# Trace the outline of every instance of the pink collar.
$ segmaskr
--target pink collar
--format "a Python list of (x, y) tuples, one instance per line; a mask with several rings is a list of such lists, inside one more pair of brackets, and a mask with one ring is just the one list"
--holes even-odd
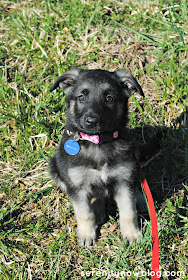
[[(80, 140), (86, 140), (92, 142), (96, 144), (99, 144), (100, 143), (100, 139), (99, 135), (90, 135), (80, 132), (81, 133), (77, 133), (76, 135), (79, 141)], [(118, 131), (115, 131), (113, 134), (113, 139), (114, 139), (118, 138), (119, 134), (118, 135)], [(73, 134), (75, 134), (70, 131), (71, 130), (67, 130), (67, 133), (69, 136)]]

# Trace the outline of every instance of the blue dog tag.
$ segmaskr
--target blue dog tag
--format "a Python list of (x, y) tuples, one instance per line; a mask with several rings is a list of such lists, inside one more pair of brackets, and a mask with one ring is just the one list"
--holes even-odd
[(64, 145), (64, 150), (70, 155), (74, 155), (78, 154), (80, 150), (80, 146), (78, 142), (72, 139), (68, 140), (67, 140)]

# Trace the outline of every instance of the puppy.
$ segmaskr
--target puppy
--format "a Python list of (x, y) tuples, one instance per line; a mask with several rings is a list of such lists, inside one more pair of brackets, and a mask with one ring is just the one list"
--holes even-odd
[(76, 68), (69, 71), (60, 76), (49, 90), (52, 91), (59, 87), (63, 89), (66, 95), (67, 119), (63, 136), (60, 144), (54, 156), (51, 158), (50, 167), (52, 178), (60, 189), (67, 192), (71, 200), (76, 215), (77, 223), (77, 238), (81, 246), (88, 246), (94, 244), (96, 237), (96, 231), (97, 225), (102, 223), (105, 215), (105, 199), (110, 196), (115, 200), (119, 209), (121, 232), (124, 239), (139, 241), (140, 233), (137, 221), (136, 204), (136, 200), (135, 175), (136, 171), (135, 162), (128, 139), (126, 127), (128, 120), (128, 98), (136, 91), (144, 96), (142, 89), (134, 77), (127, 70), (120, 70), (113, 72), (102, 70), (85, 70)]

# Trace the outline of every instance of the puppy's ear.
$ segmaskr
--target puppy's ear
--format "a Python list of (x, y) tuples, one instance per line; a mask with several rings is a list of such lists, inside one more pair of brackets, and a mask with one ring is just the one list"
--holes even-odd
[(143, 91), (141, 87), (137, 81), (131, 74), (131, 73), (125, 70), (118, 70), (114, 72), (117, 76), (127, 96), (130, 97), (133, 93), (137, 92), (142, 96), (144, 97), (144, 95)]
[(58, 78), (52, 86), (50, 90), (50, 92), (51, 92), (57, 88), (58, 86), (63, 89), (66, 94), (69, 93), (69, 92), (76, 81), (80, 72), (80, 69), (76, 68), (66, 72)]

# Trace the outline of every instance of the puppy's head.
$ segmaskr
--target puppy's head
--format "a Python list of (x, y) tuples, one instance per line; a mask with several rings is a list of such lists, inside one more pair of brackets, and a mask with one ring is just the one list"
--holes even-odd
[(137, 91), (143, 96), (144, 96), (142, 89), (134, 77), (126, 70), (120, 70), (113, 72), (102, 70), (85, 70), (76, 68), (69, 71), (60, 76), (53, 85), (50, 90), (51, 91), (55, 90), (58, 86), (63, 89), (66, 95), (67, 113), (67, 128), (75, 132), (83, 132), (89, 134), (99, 134), (105, 132), (111, 132), (120, 129), (127, 124), (128, 108), (128, 99), (133, 93)]

